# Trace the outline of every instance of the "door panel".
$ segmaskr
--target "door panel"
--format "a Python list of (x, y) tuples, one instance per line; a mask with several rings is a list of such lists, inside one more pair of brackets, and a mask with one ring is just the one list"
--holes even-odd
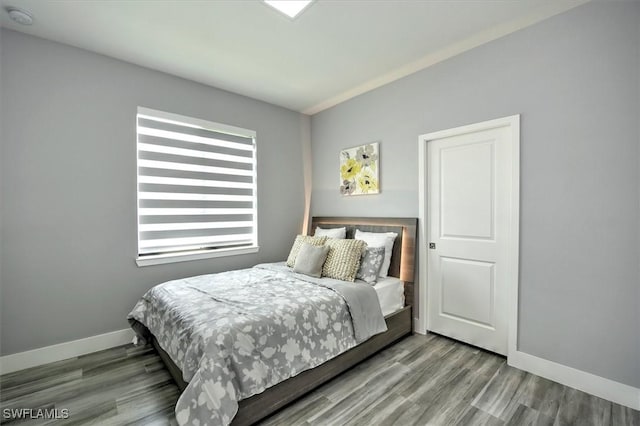
[(428, 280), (427, 303), (428, 307), (428, 329), (501, 354), (507, 354), (507, 272), (509, 224), (505, 218), (509, 218), (511, 151), (509, 128), (503, 127), (429, 141), (427, 146), (428, 162), (427, 206), (429, 218), (429, 243), (435, 243), (435, 248), (427, 252)]
[(493, 263), (441, 257), (441, 269), (442, 289), (441, 314), (456, 319), (460, 319), (482, 326), (494, 328), (494, 267)]
[[(493, 237), (493, 225), (494, 221), (493, 208), (493, 142), (450, 147), (443, 147), (440, 152), (441, 159), (440, 163), (441, 177), (440, 193), (441, 217), (442, 223), (440, 229), (442, 237), (451, 237), (485, 239)], [(470, 209), (474, 209), (474, 215), (470, 217), (467, 213)]]

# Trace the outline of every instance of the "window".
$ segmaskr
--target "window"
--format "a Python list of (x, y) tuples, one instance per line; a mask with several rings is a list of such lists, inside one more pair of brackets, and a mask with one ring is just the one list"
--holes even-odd
[(138, 255), (137, 262), (139, 266), (253, 252), (257, 252), (256, 132), (249, 130), (139, 107), (137, 116), (138, 224)]

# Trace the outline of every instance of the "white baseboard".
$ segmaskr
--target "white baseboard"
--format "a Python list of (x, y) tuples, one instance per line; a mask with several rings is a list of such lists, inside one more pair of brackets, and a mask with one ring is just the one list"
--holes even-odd
[(0, 357), (0, 374), (5, 374), (45, 364), (75, 357), (129, 343), (133, 340), (134, 333), (132, 329), (125, 329), (116, 331), (63, 343), (18, 353)]
[(517, 350), (513, 355), (508, 357), (508, 364), (514, 367), (576, 389), (636, 410), (640, 410), (640, 389), (586, 372), (525, 353)]

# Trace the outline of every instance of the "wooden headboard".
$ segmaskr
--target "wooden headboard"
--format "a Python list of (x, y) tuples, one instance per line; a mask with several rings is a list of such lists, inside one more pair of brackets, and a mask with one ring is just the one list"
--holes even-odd
[(400, 278), (405, 284), (405, 299), (407, 304), (413, 305), (413, 294), (416, 252), (417, 218), (379, 218), (357, 217), (313, 217), (307, 233), (312, 236), (317, 225), (323, 228), (331, 228), (346, 227), (347, 233), (347, 238), (354, 238), (355, 229), (367, 232), (396, 232), (398, 236), (395, 241), (388, 275)]

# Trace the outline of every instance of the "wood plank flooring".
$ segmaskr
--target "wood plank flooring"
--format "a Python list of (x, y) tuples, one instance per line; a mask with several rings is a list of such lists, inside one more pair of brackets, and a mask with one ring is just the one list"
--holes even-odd
[[(504, 358), (436, 335), (410, 336), (355, 367), (262, 422), (260, 426), (293, 425), (351, 425), (355, 426), (392, 425), (582, 425), (640, 426), (640, 412), (604, 400), (507, 366)], [(127, 345), (6, 375), (0, 377), (0, 420), (3, 424), (128, 425), (176, 425), (173, 410), (180, 393), (157, 354), (151, 346), (137, 347)], [(69, 410), (69, 419), (48, 421), (41, 420), (13, 421), (3, 418), (4, 409), (55, 408)]]

